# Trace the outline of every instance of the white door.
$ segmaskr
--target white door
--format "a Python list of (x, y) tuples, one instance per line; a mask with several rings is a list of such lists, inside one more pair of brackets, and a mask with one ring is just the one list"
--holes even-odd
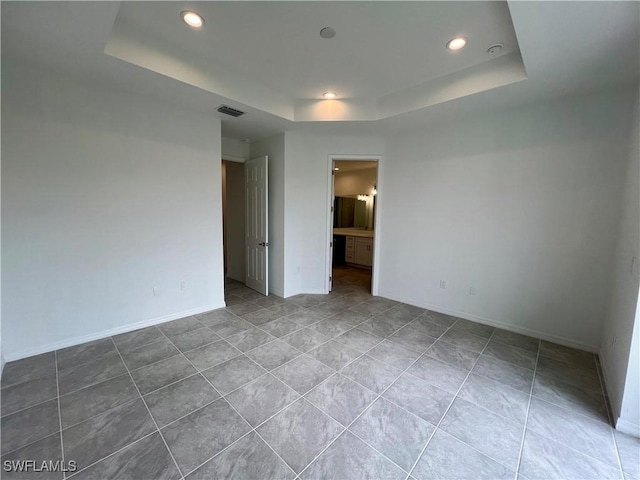
[(335, 192), (334, 194), (335, 186), (334, 184), (335, 180), (335, 161), (331, 163), (330, 195), (331, 200), (330, 213), (330, 226), (329, 257), (330, 266), (329, 271), (329, 275), (328, 292), (332, 292), (333, 280), (333, 266), (334, 244), (333, 228), (335, 205)]
[(264, 295), (268, 295), (268, 160), (266, 156), (245, 161), (245, 195), (246, 221), (245, 234), (246, 256), (246, 285)]

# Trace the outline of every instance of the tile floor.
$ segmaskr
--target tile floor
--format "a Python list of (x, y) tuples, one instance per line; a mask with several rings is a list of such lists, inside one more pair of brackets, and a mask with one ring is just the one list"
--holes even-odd
[[(335, 271), (335, 290), (329, 295), (301, 295), (285, 300), (273, 296), (263, 297), (232, 280), (227, 285), (227, 308), (6, 364), (2, 380), (1, 435), (2, 462), (22, 459), (76, 461), (78, 470), (65, 476), (74, 479), (291, 479), (434, 478), (587, 479), (640, 478), (640, 441), (612, 430), (594, 355), (370, 295), (367, 274), (346, 268)], [(64, 478), (62, 473), (4, 473), (3, 478)]]

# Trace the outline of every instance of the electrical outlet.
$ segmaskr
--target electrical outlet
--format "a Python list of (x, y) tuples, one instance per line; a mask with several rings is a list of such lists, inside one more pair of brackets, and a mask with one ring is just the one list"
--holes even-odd
[(158, 286), (154, 286), (153, 289), (153, 296), (159, 296), (160, 294), (160, 290)]
[(475, 287), (471, 286), (469, 288), (469, 295), (475, 296), (477, 293), (477, 291)]
[(183, 291), (187, 289), (187, 286), (185, 281), (184, 280), (180, 282), (180, 290)]
[(440, 288), (442, 289), (446, 289), (446, 284), (445, 280), (440, 280)]

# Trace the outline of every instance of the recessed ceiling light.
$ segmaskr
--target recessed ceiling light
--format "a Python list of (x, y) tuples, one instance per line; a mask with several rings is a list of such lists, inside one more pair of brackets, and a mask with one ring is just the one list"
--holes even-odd
[(193, 11), (185, 10), (180, 13), (182, 20), (189, 26), (195, 29), (199, 29), (203, 27), (204, 23), (204, 19), (201, 15)]
[(461, 36), (451, 39), (447, 44), (447, 48), (450, 50), (454, 51), (459, 50), (466, 46), (468, 39), (465, 37)]
[(320, 35), (322, 38), (329, 39), (335, 37), (336, 33), (335, 29), (331, 27), (325, 27), (320, 30)]
[(333, 99), (337, 98), (337, 94), (334, 92), (330, 92), (330, 91), (322, 94), (322, 97), (325, 99)]

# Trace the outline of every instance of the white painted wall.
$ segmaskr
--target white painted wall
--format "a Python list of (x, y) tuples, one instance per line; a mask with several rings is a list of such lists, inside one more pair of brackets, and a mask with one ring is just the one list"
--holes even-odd
[[(575, 346), (597, 351), (608, 299), (610, 267), (616, 240), (622, 180), (626, 166), (631, 99), (629, 92), (601, 94), (570, 98), (388, 137), (383, 169), (385, 203), (381, 204), (382, 224), (376, 229), (380, 239), (380, 295)], [(439, 288), (440, 280), (446, 280), (446, 289)], [(470, 286), (477, 290), (477, 295), (469, 295)]]
[(222, 151), (221, 155), (223, 160), (227, 160), (239, 162), (249, 159), (250, 149), (249, 143), (238, 139), (227, 137), (221, 137), (221, 147)]
[(287, 296), (303, 293), (326, 293), (327, 251), (327, 224), (329, 176), (330, 168), (329, 155), (383, 155), (385, 147), (384, 139), (377, 137), (324, 135), (301, 131), (294, 131), (285, 133), (286, 153), (285, 186), (286, 187), (285, 220), (286, 257), (285, 266), (285, 292)]
[(269, 271), (269, 292), (281, 297), (285, 296), (285, 254), (285, 134), (278, 135), (250, 143), (250, 157), (255, 158), (266, 155), (268, 156), (268, 192), (269, 202), (268, 215)]
[(244, 164), (235, 162), (225, 161), (224, 163), (226, 175), (226, 212), (225, 216), (226, 228), (226, 234), (227, 276), (243, 283), (245, 282), (245, 265), (246, 261), (245, 236), (245, 193)]
[(377, 181), (377, 168), (372, 168), (342, 172), (338, 171), (335, 174), (334, 192), (336, 196), (351, 196), (361, 194), (372, 194)]
[(609, 305), (602, 331), (601, 358), (607, 387), (615, 419), (628, 431), (635, 429), (636, 435), (640, 435), (640, 392), (638, 385), (640, 370), (638, 355), (640, 336), (637, 317), (638, 313), (638, 291), (640, 283), (640, 128), (638, 100), (637, 96), (634, 102), (635, 110), (628, 147), (619, 225), (617, 229), (617, 242), (613, 259)]
[[(2, 194), (2, 288), (2, 340), (7, 361), (122, 331), (223, 306), (223, 278), (219, 120), (137, 96), (85, 83), (45, 71), (7, 64), (3, 58), (2, 81)], [(180, 281), (185, 281), (188, 289), (180, 291)], [(153, 296), (154, 286), (159, 288), (160, 296)]]

